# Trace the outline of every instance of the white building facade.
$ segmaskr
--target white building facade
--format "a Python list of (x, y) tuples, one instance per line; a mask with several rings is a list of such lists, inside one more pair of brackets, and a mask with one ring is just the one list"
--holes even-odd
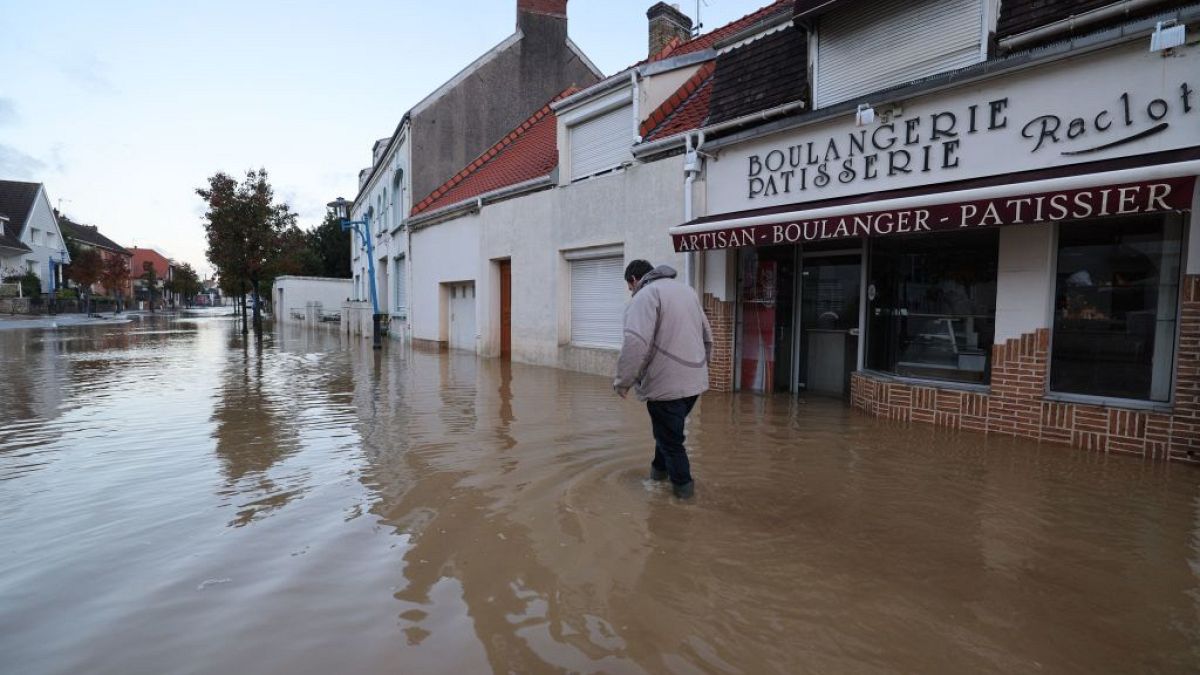
[(44, 185), (11, 181), (0, 181), (0, 215), (6, 219), (0, 226), (0, 276), (20, 275), (31, 271), (40, 278), (43, 293), (49, 293), (63, 284), (62, 267), (70, 262), (64, 240)]

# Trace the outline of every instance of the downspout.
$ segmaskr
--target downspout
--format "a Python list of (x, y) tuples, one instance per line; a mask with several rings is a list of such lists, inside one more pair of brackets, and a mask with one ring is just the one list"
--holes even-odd
[(630, 72), (631, 85), (632, 91), (632, 119), (634, 144), (640, 143), (642, 139), (640, 132), (640, 99), (639, 82), (640, 76), (637, 68), (633, 68)]
[[(696, 177), (701, 171), (701, 164), (700, 149), (706, 140), (704, 130), (695, 132), (695, 140), (694, 145), (692, 132), (688, 132), (685, 137), (685, 146), (686, 150), (684, 168), (685, 177), (684, 188), (684, 223), (690, 223), (693, 219), (693, 205), (694, 183)], [(694, 289), (698, 290), (699, 286), (695, 277), (695, 253), (690, 251), (685, 253), (684, 266), (684, 275), (686, 283)]]

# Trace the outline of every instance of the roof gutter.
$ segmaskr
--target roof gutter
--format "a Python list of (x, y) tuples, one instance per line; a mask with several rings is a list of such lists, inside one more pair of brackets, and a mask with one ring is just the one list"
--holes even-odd
[(630, 84), (627, 75), (628, 71), (624, 71), (593, 85), (589, 88), (550, 104), (551, 109), (556, 112), (572, 107), (577, 104), (590, 99), (597, 95)]
[(554, 186), (558, 182), (554, 171), (544, 176), (494, 190), (471, 199), (433, 211), (420, 214), (409, 218), (399, 227), (395, 228), (392, 233), (398, 232), (405, 224), (415, 231), (470, 213), (478, 213), (486, 203), (492, 203), (515, 197), (525, 193), (533, 192)]
[(665, 138), (635, 146), (633, 150), (634, 156), (639, 158), (685, 145), (688, 137), (698, 131), (702, 132), (706, 135), (711, 135), (749, 124), (761, 122), (776, 117), (786, 115), (806, 107), (806, 103), (801, 100), (792, 102), (708, 126), (703, 126), (699, 129), (681, 132)]
[(1120, 0), (1115, 3), (1082, 13), (1015, 35), (1000, 39), (998, 44), (1001, 49), (1007, 51), (1016, 51), (1027, 45), (1060, 35), (1072, 33), (1077, 29), (1082, 29), (1103, 21), (1148, 7), (1155, 4), (1160, 4), (1162, 0)]

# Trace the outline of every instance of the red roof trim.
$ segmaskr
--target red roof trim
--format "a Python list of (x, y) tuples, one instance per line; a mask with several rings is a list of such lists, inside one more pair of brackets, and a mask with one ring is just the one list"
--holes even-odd
[[(476, 194), (454, 195), (458, 198), (445, 204), (439, 203), (453, 190), (469, 179), (479, 174), (482, 169), (516, 142), (526, 136), (529, 131), (548, 117), (547, 123), (553, 122), (556, 118), (551, 107), (553, 103), (579, 91), (577, 87), (572, 86), (558, 95), (493, 146), (485, 151), (465, 168), (452, 177), (415, 205), (409, 215), (414, 216), (431, 210), (436, 206), (440, 207), (459, 202), (466, 198), (521, 182), (521, 180), (498, 180), (500, 184), (490, 185), (488, 190), (476, 190)], [(557, 143), (552, 143), (555, 162), (557, 157)], [(469, 188), (465, 192), (473, 192)], [(530, 176), (525, 179), (537, 178)]]
[(656, 109), (640, 124), (639, 132), (644, 138), (664, 122), (703, 85), (713, 73), (716, 67), (715, 61), (707, 61), (684, 84)]

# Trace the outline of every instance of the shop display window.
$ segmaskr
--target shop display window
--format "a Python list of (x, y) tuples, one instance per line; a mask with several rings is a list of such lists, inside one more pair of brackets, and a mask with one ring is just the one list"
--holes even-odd
[(1052, 392), (1159, 402), (1169, 402), (1175, 349), (1182, 242), (1181, 220), (1175, 214), (1066, 223), (1059, 227), (1055, 306), (1051, 352), (1050, 388)]
[(990, 381), (991, 350), (994, 338), (999, 238), (997, 229), (971, 232), (873, 240), (871, 244), (868, 301), (867, 368), (913, 378), (985, 384)]

